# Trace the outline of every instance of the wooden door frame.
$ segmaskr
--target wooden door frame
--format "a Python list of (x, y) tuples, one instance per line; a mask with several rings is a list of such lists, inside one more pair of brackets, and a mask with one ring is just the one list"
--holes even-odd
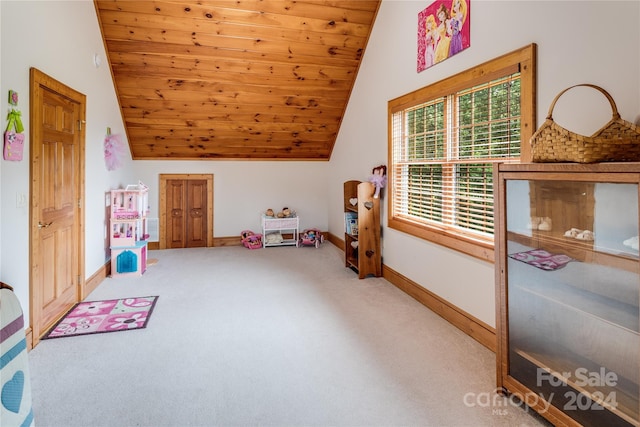
[(167, 222), (166, 201), (167, 181), (172, 180), (206, 180), (207, 202), (207, 232), (206, 247), (213, 247), (213, 186), (214, 174), (159, 174), (159, 249), (167, 249)]
[(41, 91), (43, 87), (80, 104), (79, 114), (78, 149), (78, 164), (74, 174), (74, 181), (78, 183), (78, 200), (75, 223), (78, 249), (77, 258), (77, 273), (78, 278), (76, 286), (76, 303), (85, 297), (83, 293), (85, 279), (85, 222), (84, 218), (85, 182), (85, 163), (86, 127), (86, 96), (79, 92), (52, 78), (41, 71), (32, 67), (30, 71), (30, 163), (29, 167), (30, 181), (30, 204), (29, 247), (30, 319), (30, 330), (32, 334), (30, 341), (32, 348), (40, 341), (40, 331), (34, 331), (34, 325), (38, 325), (40, 320), (40, 313), (37, 309), (38, 298), (36, 282), (38, 278), (38, 261), (40, 257), (40, 249), (38, 227), (40, 218), (39, 211), (40, 201), (38, 188), (42, 178), (35, 166), (40, 155), (34, 148), (34, 141), (42, 141), (41, 127), (39, 121), (42, 98)]

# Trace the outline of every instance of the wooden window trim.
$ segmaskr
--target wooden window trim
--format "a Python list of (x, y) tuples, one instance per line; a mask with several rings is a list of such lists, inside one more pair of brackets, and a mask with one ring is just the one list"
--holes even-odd
[[(388, 165), (392, 167), (393, 155), (393, 114), (423, 102), (492, 80), (519, 70), (521, 83), (521, 162), (531, 162), (531, 152), (529, 141), (536, 128), (536, 67), (537, 47), (535, 43), (496, 58), (425, 87), (391, 100), (388, 104)], [(494, 263), (494, 242), (486, 242), (457, 231), (438, 227), (396, 216), (393, 204), (395, 198), (393, 193), (387, 196), (389, 217), (388, 222), (389, 228), (412, 235), (489, 262)], [(393, 192), (393, 174), (389, 174), (389, 192)]]

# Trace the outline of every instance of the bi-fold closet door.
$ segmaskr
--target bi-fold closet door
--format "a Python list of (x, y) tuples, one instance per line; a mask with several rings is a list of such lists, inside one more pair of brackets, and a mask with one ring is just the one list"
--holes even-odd
[(167, 248), (184, 248), (207, 247), (207, 181), (203, 179), (167, 179), (166, 193), (167, 233)]

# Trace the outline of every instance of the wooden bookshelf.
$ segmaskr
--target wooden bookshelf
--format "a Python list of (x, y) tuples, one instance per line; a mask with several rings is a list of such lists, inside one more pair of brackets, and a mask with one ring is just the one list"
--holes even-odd
[[(375, 187), (372, 183), (352, 180), (344, 182), (343, 186), (344, 194), (345, 235), (344, 242), (345, 266), (357, 272), (360, 279), (372, 275), (379, 278), (382, 274), (380, 235), (380, 198), (374, 198)], [(357, 231), (352, 227), (354, 218), (357, 226)]]

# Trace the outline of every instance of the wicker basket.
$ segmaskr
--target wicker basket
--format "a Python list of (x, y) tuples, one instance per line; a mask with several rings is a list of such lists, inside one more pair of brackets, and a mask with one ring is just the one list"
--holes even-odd
[[(578, 84), (562, 91), (556, 96), (551, 105), (545, 123), (531, 136), (532, 162), (565, 162), (588, 163), (607, 162), (640, 161), (640, 128), (635, 125), (620, 118), (616, 105), (610, 94), (598, 86), (590, 84)], [(596, 89), (606, 96), (613, 110), (612, 119), (592, 136), (584, 136), (570, 131), (560, 126), (553, 121), (552, 115), (553, 109), (559, 97), (570, 89), (580, 86), (584, 86)]]

